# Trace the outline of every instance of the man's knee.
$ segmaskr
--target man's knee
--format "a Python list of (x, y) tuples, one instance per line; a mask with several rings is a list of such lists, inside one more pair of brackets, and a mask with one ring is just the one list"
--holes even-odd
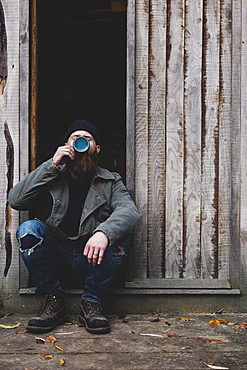
[[(128, 235), (114, 244), (115, 245), (112, 245), (111, 257), (111, 261), (108, 266), (113, 272), (118, 274), (122, 274), (127, 266), (128, 258), (130, 249), (131, 249), (133, 243), (133, 239), (132, 235)], [(110, 248), (109, 251), (110, 253)]]
[(34, 248), (42, 243), (43, 239), (40, 235), (38, 228), (39, 226), (39, 222), (35, 220), (28, 220), (20, 225), (16, 233), (18, 244), (20, 251), (22, 252), (26, 250), (34, 251)]

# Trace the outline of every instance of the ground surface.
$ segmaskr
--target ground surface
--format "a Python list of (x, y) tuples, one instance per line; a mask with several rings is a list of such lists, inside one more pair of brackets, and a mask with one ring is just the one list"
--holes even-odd
[[(59, 369), (79, 370), (84, 369), (102, 369), (106, 370), (117, 369), (158, 369), (173, 370), (188, 369), (192, 370), (216, 368), (227, 368), (231, 370), (247, 369), (247, 324), (242, 324), (247, 321), (247, 314), (228, 314), (172, 315), (153, 314), (145, 315), (107, 316), (112, 328), (111, 333), (104, 335), (93, 335), (86, 332), (85, 328), (78, 325), (77, 316), (69, 316), (69, 322), (57, 328), (48, 334), (31, 334), (24, 331), (29, 317), (12, 314), (3, 316), (0, 320), (0, 369), (28, 370)], [(57, 339), (55, 343), (50, 342), (38, 343), (44, 341), (36, 339), (36, 336), (45, 340), (48, 335), (52, 335)], [(213, 322), (217, 326), (212, 326), (208, 323), (216, 319), (223, 319), (223, 323)], [(2, 325), (12, 326), (19, 323), (19, 327), (11, 328), (3, 328)], [(47, 360), (42, 360), (41, 357), (48, 354), (53, 357)]]

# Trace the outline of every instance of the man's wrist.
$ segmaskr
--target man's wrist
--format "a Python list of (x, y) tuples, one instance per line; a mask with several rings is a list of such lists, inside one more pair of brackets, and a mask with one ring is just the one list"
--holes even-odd
[(109, 240), (109, 239), (108, 235), (103, 231), (101, 230), (95, 230), (93, 234), (95, 235), (97, 233), (102, 233), (102, 236), (103, 234), (106, 238), (109, 246), (110, 241)]

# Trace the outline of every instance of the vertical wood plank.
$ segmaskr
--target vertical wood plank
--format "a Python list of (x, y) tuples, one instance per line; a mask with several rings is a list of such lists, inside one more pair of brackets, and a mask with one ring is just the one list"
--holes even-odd
[(129, 0), (127, 4), (127, 42), (126, 61), (127, 65), (126, 72), (126, 185), (130, 193), (134, 196), (134, 185), (135, 163), (135, 0)]
[[(20, 18), (20, 144), (20, 180), (26, 176), (29, 171), (29, 102), (29, 1), (25, 0), (19, 0)], [(20, 288), (27, 288), (29, 281), (29, 274), (21, 258), (20, 259)], [(21, 223), (28, 219), (28, 212), (20, 212), (20, 223)]]
[(37, 115), (37, 60), (37, 0), (31, 0), (31, 30), (31, 52), (30, 56), (31, 68), (31, 84), (30, 107), (30, 157), (31, 155), (30, 162), (30, 171), (34, 170), (36, 167), (36, 143), (37, 129), (36, 125)]
[[(14, 150), (14, 183), (19, 180), (19, 93), (19, 4), (18, 0), (8, 1), (2, 0), (2, 4), (4, 12), (6, 25), (8, 64), (8, 71), (7, 82), (5, 88), (5, 103), (0, 112), (0, 126), (2, 134), (0, 138), (0, 154), (3, 164), (0, 168), (1, 175), (0, 178), (1, 197), (0, 202), (1, 214), (4, 215), (4, 211), (7, 199), (7, 187), (8, 185), (6, 175), (7, 171), (6, 164), (6, 144), (4, 133), (4, 126), (8, 127), (9, 133), (13, 142)], [(1, 227), (0, 234), (2, 248), (0, 250), (0, 273), (2, 277), (0, 280), (0, 291), (4, 296), (18, 291), (19, 285), (19, 252), (16, 244), (15, 235), (15, 231), (19, 223), (19, 216), (18, 212), (12, 211), (11, 229), (12, 253), (12, 262), (6, 279), (3, 276), (6, 258), (6, 252), (4, 246), (4, 239), (2, 234), (4, 227)], [(2, 217), (2, 226), (4, 226), (6, 220)]]
[[(230, 218), (230, 236), (229, 247), (227, 250), (227, 258), (221, 262), (221, 269), (224, 269), (224, 264), (228, 264), (226, 272), (230, 269), (231, 282), (233, 287), (239, 287), (240, 273), (239, 265), (242, 261), (242, 257), (240, 254), (240, 227), (241, 187), (241, 164), (240, 157), (245, 163), (246, 159), (242, 158), (241, 147), (242, 128), (241, 125), (241, 82), (245, 84), (247, 80), (242, 79), (241, 64), (242, 31), (241, 29), (242, 17), (241, 13), (242, 9), (241, 1), (234, 1), (230, 10), (229, 7), (225, 17), (227, 18), (226, 25), (229, 33), (231, 29), (231, 44), (232, 48), (231, 57), (231, 111), (230, 130), (229, 130), (231, 137), (231, 191), (230, 197), (231, 201)], [(244, 271), (243, 269), (246, 278), (246, 265)], [(243, 133), (245, 133), (245, 129), (243, 126)]]
[[(231, 200), (230, 223), (230, 234), (229, 249), (226, 261), (223, 262), (229, 265), (226, 271), (227, 274), (229, 268), (232, 286), (239, 288), (240, 280), (240, 272), (239, 265), (242, 261), (242, 257), (240, 253), (240, 225), (241, 183), (241, 161), (239, 160), (241, 157), (241, 113), (241, 61), (242, 33), (241, 26), (242, 20), (241, 10), (242, 3), (240, 0), (232, 2), (232, 13), (230, 18), (231, 24), (228, 20), (228, 26), (232, 25), (231, 40), (232, 46), (231, 61), (232, 65), (231, 84), (231, 128), (230, 132), (232, 137), (231, 142)], [(243, 275), (246, 281), (246, 264)]]
[(241, 10), (242, 14), (241, 24), (242, 28), (241, 43), (242, 43), (241, 54), (241, 118), (241, 155), (240, 159), (241, 165), (241, 192), (240, 215), (240, 236), (241, 256), (239, 269), (242, 273), (241, 280), (242, 289), (245, 294), (247, 291), (246, 281), (247, 277), (247, 211), (247, 167), (246, 163), (247, 157), (247, 82), (246, 84), (247, 78), (247, 0), (242, 0), (242, 6)]
[(221, 0), (221, 21), (220, 44), (220, 85), (219, 118), (219, 140), (220, 144), (219, 159), (219, 244), (218, 262), (219, 270), (218, 278), (224, 278), (229, 276), (229, 259), (230, 237), (230, 229), (231, 197), (231, 140), (233, 139), (231, 131), (231, 90), (232, 86), (231, 75), (231, 70), (232, 66), (231, 55), (232, 41), (231, 43), (232, 0)]
[(136, 83), (135, 87), (136, 95), (135, 103), (137, 108), (135, 116), (136, 124), (136, 135), (135, 156), (136, 160), (135, 165), (135, 193), (136, 203), (140, 213), (141, 219), (136, 230), (137, 237), (135, 242), (134, 261), (135, 270), (133, 275), (136, 277), (143, 278), (147, 277), (147, 215), (148, 197), (147, 193), (148, 189), (148, 56), (149, 22), (149, 0), (136, 0)]
[(149, 178), (148, 185), (148, 245), (149, 247), (148, 251), (149, 277), (163, 277), (164, 273), (163, 260), (164, 256), (163, 252), (164, 246), (164, 226), (165, 204), (165, 102), (165, 84), (166, 66), (165, 62), (166, 58), (166, 3), (154, 0), (150, 2), (150, 16), (149, 59), (149, 159), (148, 174)]
[[(242, 5), (241, 1), (234, 1), (232, 4), (232, 14), (231, 19), (232, 25), (231, 42), (232, 46), (231, 61), (232, 65), (231, 94), (231, 126), (230, 130), (231, 140), (231, 196), (230, 223), (230, 238), (227, 258), (222, 262), (229, 265), (226, 271), (230, 273), (231, 283), (233, 288), (239, 288), (240, 284), (245, 287), (246, 283), (246, 272), (247, 268), (246, 259), (246, 251), (241, 254), (240, 229), (241, 231), (240, 221), (242, 200), (241, 202), (241, 166), (243, 166), (243, 172), (247, 160), (242, 157), (241, 148), (241, 137), (246, 139), (245, 119), (243, 115), (241, 123), (241, 107), (245, 105), (247, 95), (245, 90), (241, 94), (241, 85), (246, 84), (246, 72), (241, 70), (241, 64), (246, 62), (241, 58), (242, 38), (245, 35), (241, 28), (243, 23), (244, 28), (246, 24), (242, 17), (246, 13), (246, 9), (242, 9)], [(240, 283), (240, 277), (244, 280)], [(230, 23), (228, 19), (228, 27)], [(238, 267), (242, 264), (242, 268)]]
[(186, 5), (184, 30), (185, 36), (185, 89), (184, 122), (185, 137), (184, 164), (185, 164), (184, 173), (184, 249), (183, 253), (184, 257), (184, 278), (200, 278), (200, 200), (201, 178), (201, 80), (202, 76), (201, 72), (202, 68), (202, 19), (203, 1), (192, 2), (187, 0)]
[(183, 242), (183, 162), (184, 147), (183, 114), (184, 86), (184, 29), (182, 28), (184, 16), (184, 1), (177, 0), (175, 1), (171, 0), (167, 11), (168, 15), (167, 46), (167, 95), (166, 118), (166, 214), (166, 238), (165, 273), (165, 278), (179, 278), (183, 272), (182, 246)]
[[(135, 193), (134, 195), (135, 187), (135, 117), (135, 40), (135, 0), (129, 0), (127, 3), (127, 35), (126, 66), (126, 186), (132, 197), (135, 198)], [(134, 276), (133, 271), (134, 264), (133, 255), (133, 251), (131, 251), (129, 258), (129, 266), (127, 275), (125, 280), (132, 281)], [(136, 239), (134, 242), (134, 247), (136, 244)]]
[(220, 19), (220, 2), (213, 0), (204, 1), (203, 28), (203, 74), (202, 79), (203, 83), (202, 110), (202, 176), (201, 199), (201, 278), (217, 278), (218, 274), (218, 193), (219, 135), (218, 115), (219, 93), (219, 61)]

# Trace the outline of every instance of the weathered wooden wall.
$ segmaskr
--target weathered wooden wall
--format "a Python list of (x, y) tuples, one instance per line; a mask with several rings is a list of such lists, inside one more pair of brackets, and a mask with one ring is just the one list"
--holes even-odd
[[(0, 7), (1, 15), (1, 51), (5, 50), (6, 58), (2, 58), (3, 54), (1, 54), (1, 63), (6, 63), (6, 68), (1, 68), (1, 72), (5, 71), (5, 75), (1, 77), (1, 93), (0, 122), (1, 131), (0, 140), (0, 156), (1, 160), (0, 191), (1, 191), (0, 202), (1, 215), (0, 222), (0, 238), (1, 242), (0, 257), (0, 262), (1, 278), (0, 282), (1, 290), (6, 295), (18, 289), (19, 283), (19, 263), (18, 252), (16, 248), (15, 237), (13, 233), (13, 226), (17, 225), (18, 214), (13, 215), (13, 212), (7, 204), (7, 197), (9, 189), (13, 184), (13, 180), (19, 177), (19, 101), (19, 0), (13, 0), (11, 1), (1, 1)], [(4, 38), (4, 27), (6, 33)], [(8, 269), (11, 262), (10, 270)]]
[[(1, 277), (0, 281), (1, 303), (5, 304), (8, 299), (18, 293), (20, 285), (19, 282), (19, 253), (15, 236), (15, 231), (18, 226), (20, 221), (18, 212), (11, 210), (7, 202), (8, 191), (19, 179), (26, 175), (28, 171), (28, 132), (29, 128), (28, 119), (28, 112), (29, 88), (28, 84), (29, 48), (29, 23), (28, 19), (29, 15), (29, 5), (27, 1), (23, 0), (14, 0), (8, 1), (2, 0), (0, 5), (1, 15), (1, 35), (0, 39), (1, 45), (1, 54), (3, 50), (3, 41), (5, 44), (6, 58), (0, 58), (0, 71), (7, 71), (5, 76), (0, 76), (2, 87), (0, 97), (0, 126), (1, 130), (0, 141), (0, 155), (1, 161), (0, 190), (1, 194), (0, 201), (0, 208), (1, 212), (0, 223), (0, 241), (1, 245), (0, 252), (0, 265)], [(3, 27), (6, 31), (5, 37), (3, 37)], [(6, 67), (2, 69), (2, 63), (6, 63)]]
[[(130, 276), (126, 292), (135, 294), (135, 288), (151, 288), (145, 292), (168, 293), (206, 293), (238, 293), (240, 288), (242, 295), (237, 298), (239, 302), (246, 302), (247, 254), (247, 133), (246, 129), (247, 105), (247, 64), (247, 0), (170, 0), (166, 1), (150, 0), (128, 0), (127, 49), (127, 183), (134, 195), (141, 214), (141, 221), (136, 231), (136, 239)], [(29, 171), (29, 158), (28, 141), (30, 96), (29, 91), (29, 0), (1, 0), (0, 15), (0, 88), (0, 126), (2, 134), (0, 138), (1, 175), (0, 180), (0, 272), (2, 276), (0, 280), (1, 298), (5, 304), (12, 296), (12, 306), (20, 304), (27, 298), (19, 295), (19, 287), (27, 287), (27, 279), (22, 264), (19, 270), (19, 255), (14, 231), (25, 216), (9, 209), (7, 205), (7, 193), (10, 186), (24, 176)], [(12, 244), (12, 261), (9, 271), (6, 270), (6, 239), (8, 247)], [(238, 310), (244, 310), (238, 303), (230, 303)], [(19, 283), (19, 271), (23, 282)], [(4, 34), (3, 22), (7, 30)]]
[[(129, 111), (129, 121), (135, 121), (135, 129), (129, 125), (129, 137), (134, 134), (135, 142), (132, 146), (134, 164), (134, 184), (131, 183), (142, 218), (137, 232), (132, 275), (134, 282), (126, 284), (130, 287), (187, 287), (233, 287), (232, 272), (235, 268), (238, 257), (236, 250), (237, 240), (232, 239), (232, 229), (239, 227), (238, 218), (232, 218), (232, 211), (237, 217), (239, 206), (239, 184), (236, 180), (240, 174), (239, 163), (236, 159), (236, 154), (239, 150), (238, 134), (240, 125), (239, 108), (235, 103), (240, 96), (236, 90), (237, 86), (236, 79), (241, 76), (233, 74), (239, 64), (240, 44), (236, 35), (241, 36), (241, 23), (239, 17), (241, 13), (241, 3), (228, 0), (200, 0), (196, 1), (176, 0), (171, 1), (137, 0), (130, 14), (135, 21), (135, 44), (130, 38), (130, 44), (135, 50), (135, 71), (128, 70), (130, 80), (132, 72), (135, 76), (135, 84), (130, 85), (134, 94), (135, 108)], [(236, 114), (233, 122), (233, 109)]]
[(240, 227), (235, 229), (234, 237), (238, 240), (240, 238), (240, 250), (239, 248), (240, 260), (239, 266), (240, 272), (240, 278), (241, 284), (245, 289), (244, 293), (247, 294), (246, 284), (247, 278), (246, 279), (247, 261), (247, 215), (247, 168), (246, 164), (247, 156), (247, 0), (242, 0), (242, 7), (238, 6), (236, 9), (238, 16), (237, 22), (242, 25), (242, 34), (236, 34), (235, 40), (239, 51), (238, 53), (239, 57), (235, 67), (238, 71), (235, 71), (235, 88), (234, 93), (236, 93), (236, 98), (235, 103), (237, 106), (237, 114), (234, 118), (238, 119), (240, 115), (241, 125), (238, 135), (233, 134), (237, 143), (239, 150), (237, 151), (235, 161), (240, 169), (240, 175), (238, 179), (238, 182), (240, 190), (239, 195), (240, 210), (238, 217), (240, 220)]

